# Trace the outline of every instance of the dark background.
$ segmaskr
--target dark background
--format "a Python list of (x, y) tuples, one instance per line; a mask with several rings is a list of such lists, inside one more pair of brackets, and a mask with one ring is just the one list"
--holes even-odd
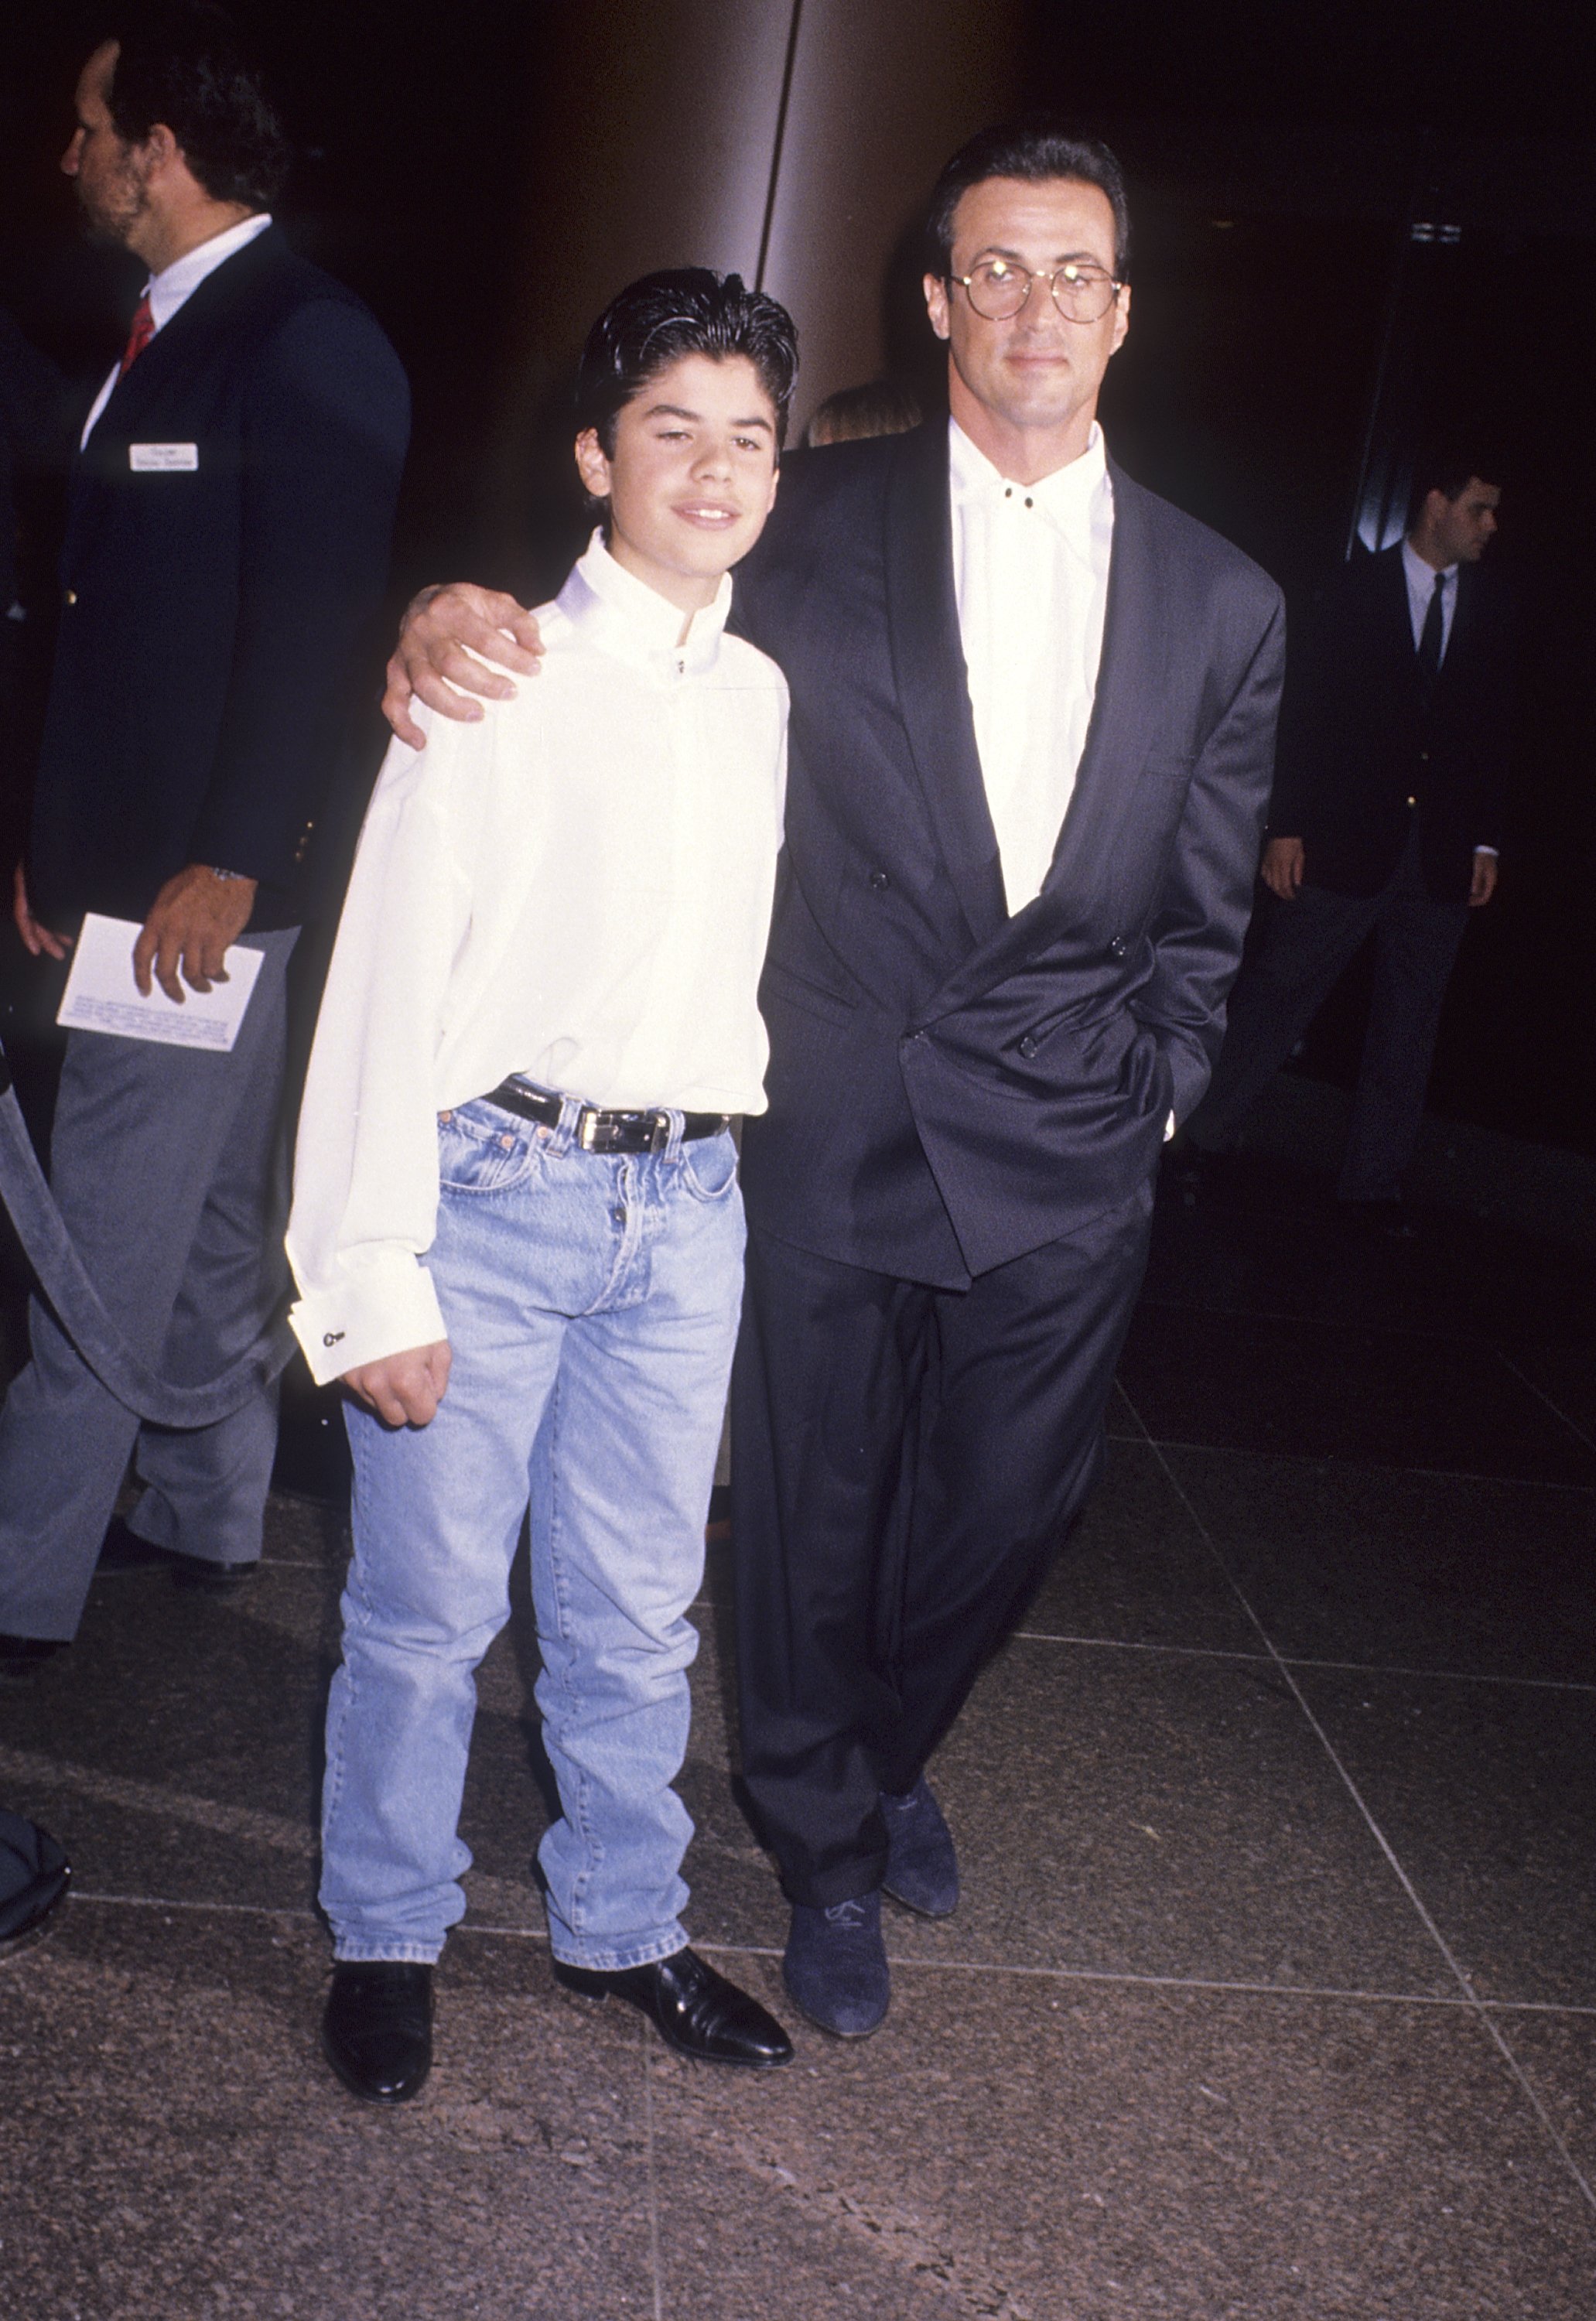
[[(1126, 468), (1258, 556), (1298, 599), (1345, 551), (1363, 492), (1399, 488), (1416, 432), (1437, 417), (1476, 414), (1498, 451), (1506, 505), (1497, 557), (1513, 569), (1527, 622), (1515, 819), (1498, 900), (1472, 925), (1449, 1000), (1431, 1101), (1442, 1113), (1596, 1153), (1596, 1072), (1586, 1004), (1596, 764), (1590, 674), (1596, 577), (1584, 528), (1596, 504), (1590, 405), (1596, 358), (1596, 158), (1587, 114), (1596, 55), (1589, 8), (1390, 1), (1385, 5), (1032, 6), (1017, 18), (1015, 82), (1030, 101), (1058, 103), (1109, 135), (1130, 172), (1136, 222), (1133, 331), (1105, 391), (1104, 422)], [(362, 0), (239, 0), (283, 92), (301, 157), (282, 214), (300, 247), (359, 288), (389, 331), (414, 380), (417, 424), (397, 545), (396, 600), (419, 581), (459, 573), (543, 588), (567, 556), (577, 505), (565, 488), (558, 385), (569, 346), (552, 349), (542, 400), (513, 402), (533, 317), (559, 305), (561, 247), (540, 235), (535, 185), (584, 143), (606, 101), (602, 73), (573, 112), (568, 70), (555, 105), (548, 59), (585, 14), (543, 0), (467, 0), (425, 11)], [(0, 298), (88, 393), (115, 354), (141, 273), (134, 263), (85, 246), (57, 159), (69, 132), (71, 83), (111, 9), (0, 5)], [(915, 334), (912, 253), (882, 283), (890, 358), (924, 379), (928, 341)], [(1356, 970), (1309, 1038), (1308, 1066), (1345, 1079), (1355, 1057)], [(669, 23), (674, 0), (593, 0), (609, 21)], [(529, 443), (506, 496), (505, 414), (521, 413)], [(40, 562), (49, 549), (50, 509), (30, 509)]]

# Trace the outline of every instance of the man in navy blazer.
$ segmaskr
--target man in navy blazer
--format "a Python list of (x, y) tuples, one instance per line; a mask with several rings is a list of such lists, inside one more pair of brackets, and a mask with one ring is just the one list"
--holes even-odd
[(1338, 1197), (1392, 1233), (1407, 1235), (1401, 1185), (1416, 1148), (1445, 993), (1471, 911), (1489, 905), (1496, 887), (1513, 728), (1514, 625), (1507, 596), (1481, 560), (1496, 532), (1500, 487), (1482, 478), (1478, 447), (1441, 442), (1421, 457), (1408, 537), (1378, 555), (1357, 554), (1334, 578), (1301, 626), (1282, 706), (1279, 761), (1261, 874), (1266, 891), (1255, 938), (1233, 994), (1227, 1033), (1209, 1092), (1190, 1128), (1199, 1151), (1233, 1148), (1252, 1108), (1363, 942), (1373, 936), (1374, 982)]
[[(1201, 1096), (1241, 947), (1270, 777), (1284, 637), (1279, 591), (1247, 559), (1108, 462), (1095, 416), (1099, 383), (1128, 323), (1126, 209), (1117, 167), (1103, 147), (1027, 128), (986, 132), (951, 162), (935, 196), (926, 294), (932, 325), (949, 344), (951, 417), (901, 436), (808, 451), (789, 462), (767, 533), (737, 574), (736, 621), (787, 672), (791, 693), (786, 841), (762, 999), (770, 1033), (769, 1108), (744, 1133), (749, 1276), (733, 1393), (733, 1488), (743, 1776), (794, 1910), (784, 1971), (796, 2003), (839, 2036), (873, 2031), (889, 2000), (880, 1895), (940, 1916), (957, 1900), (957, 1861), (924, 1769), (1098, 1478), (1111, 1376), (1145, 1266), (1154, 1173), (1166, 1128)], [(415, 606), (391, 671), (390, 713), (402, 719), (411, 687), (450, 715), (444, 673), (492, 691), (461, 644), (527, 669), (525, 620), (508, 598), (457, 587)]]
[[(63, 160), (91, 231), (139, 254), (151, 274), (123, 355), (90, 414), (70, 484), (59, 632), (25, 860), (15, 871), (14, 918), (30, 951), (66, 958), (86, 911), (136, 922), (132, 969), (142, 989), (209, 991), (235, 941), (263, 955), (236, 1044), (227, 1055), (78, 1030), (68, 1038), (50, 1154), (55, 1196), (105, 1306), (143, 1358), (184, 1383), (215, 1376), (258, 1335), (282, 1292), (284, 974), (303, 911), (314, 825), (343, 744), (355, 658), (379, 604), (408, 426), (407, 384), (390, 346), (358, 299), (292, 253), (269, 214), (287, 149), (260, 85), (216, 10), (178, 6), (94, 52), (78, 85), (78, 125)], [(33, 1306), (31, 1362), (11, 1386), (0, 1427), (0, 1661), (20, 1674), (72, 1635), (102, 1548), (113, 1564), (170, 1559), (180, 1579), (216, 1584), (245, 1573), (257, 1559), (276, 1428), (270, 1391), (217, 1425), (186, 1434), (143, 1430), (87, 1370), (45, 1308)], [(145, 1488), (128, 1524), (106, 1532), (130, 1456)]]

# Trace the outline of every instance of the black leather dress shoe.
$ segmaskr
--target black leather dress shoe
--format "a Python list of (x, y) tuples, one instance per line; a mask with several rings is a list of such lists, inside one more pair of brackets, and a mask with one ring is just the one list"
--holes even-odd
[(168, 1549), (134, 1533), (123, 1518), (114, 1516), (106, 1530), (96, 1565), (96, 1577), (119, 1577), (156, 1568), (169, 1569), (177, 1587), (209, 1592), (225, 1592), (251, 1578), (258, 1569), (258, 1561), (219, 1562)]
[(7, 1956), (40, 1939), (67, 1893), (72, 1874), (63, 1848), (46, 1830), (8, 1811), (0, 1808), (0, 1957)]
[(323, 2020), (323, 2047), (334, 2073), (353, 2094), (371, 2102), (396, 2104), (415, 2098), (425, 2081), (432, 2065), (433, 1970), (428, 1964), (406, 1961), (342, 1961), (336, 1963)]
[(597, 1971), (582, 1969), (556, 1959), (552, 1961), (555, 1980), (566, 1989), (596, 2000), (618, 1996), (651, 2016), (669, 2046), (691, 2059), (758, 2069), (771, 2069), (791, 2061), (794, 2050), (785, 2030), (757, 2001), (719, 1974), (688, 1946), (662, 1960), (626, 1970)]

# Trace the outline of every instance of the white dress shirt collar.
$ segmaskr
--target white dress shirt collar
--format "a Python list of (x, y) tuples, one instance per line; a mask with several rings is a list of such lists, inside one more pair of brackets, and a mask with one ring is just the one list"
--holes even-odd
[(149, 279), (145, 287), (156, 331), (160, 330), (215, 269), (253, 241), (273, 223), (269, 213), (260, 213), (200, 243)]
[(712, 604), (689, 616), (617, 562), (606, 546), (601, 530), (596, 530), (556, 600), (566, 615), (606, 651), (662, 678), (700, 673), (715, 665), (732, 599), (731, 575), (723, 575)]
[(1077, 552), (1090, 559), (1098, 493), (1107, 481), (1106, 445), (1101, 427), (1094, 421), (1086, 449), (1077, 458), (1034, 484), (1022, 485), (1007, 478), (953, 419), (950, 418), (950, 481), (954, 505), (981, 499), (1012, 501), (1045, 515)]

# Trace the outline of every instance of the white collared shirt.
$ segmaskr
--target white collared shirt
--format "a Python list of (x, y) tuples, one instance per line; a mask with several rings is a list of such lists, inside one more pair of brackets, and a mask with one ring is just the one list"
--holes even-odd
[[(269, 212), (254, 214), (196, 246), (145, 283), (143, 295), (149, 296), (155, 333), (164, 327), (212, 272), (263, 232), (273, 222)], [(80, 439), (80, 449), (86, 445), (114, 391), (121, 373), (120, 357), (104, 383), (86, 421)]]
[(1455, 611), (1459, 565), (1455, 562), (1439, 571), (1416, 552), (1409, 541), (1403, 539), (1401, 553), (1415, 650), (1418, 649), (1436, 579), (1442, 582), (1442, 638), (1441, 659), (1445, 660)]
[(423, 1257), (434, 1238), (438, 1199), (437, 1116), (517, 1075), (598, 1106), (735, 1114), (762, 1112), (768, 1046), (755, 997), (770, 924), (783, 808), (787, 685), (776, 665), (744, 641), (723, 634), (732, 583), (683, 630), (684, 614), (615, 562), (597, 533), (555, 601), (536, 614), (546, 651), (540, 673), (470, 724), (414, 712), (429, 734), (424, 751), (391, 744), (368, 815), (325, 989), (301, 1110), (288, 1252), (302, 1295), (291, 1318), (317, 1380), (446, 1335)]
[(977, 743), (1011, 915), (1035, 897), (1047, 874), (1071, 796), (1091, 714), (1102, 648), (1114, 511), (1102, 432), (1095, 423), (1085, 452), (1037, 484), (1023, 486), (1006, 479), (957, 424), (950, 420), (950, 482), (955, 591)]

